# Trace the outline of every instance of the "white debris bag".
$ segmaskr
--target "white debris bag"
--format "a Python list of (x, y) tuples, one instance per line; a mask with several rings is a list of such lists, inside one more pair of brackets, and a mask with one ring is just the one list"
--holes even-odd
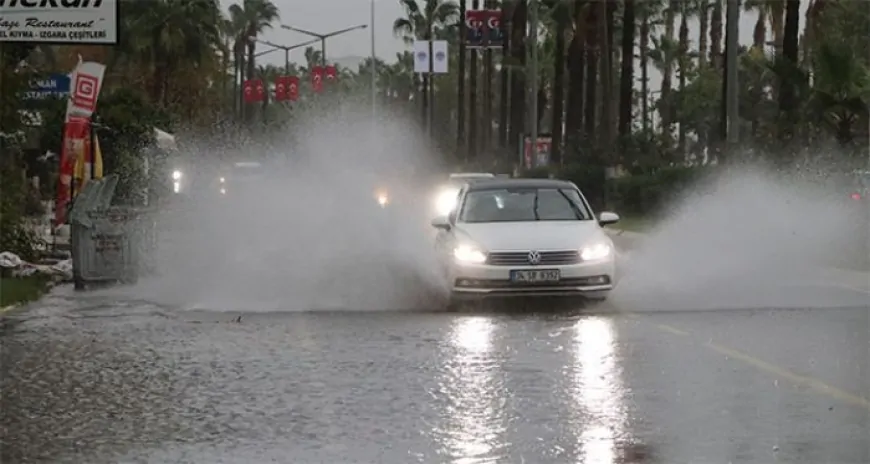
[(6, 251), (4, 252), (0, 252), (0, 268), (10, 269), (14, 269), (19, 267), (23, 265), (24, 261), (17, 255), (11, 252)]

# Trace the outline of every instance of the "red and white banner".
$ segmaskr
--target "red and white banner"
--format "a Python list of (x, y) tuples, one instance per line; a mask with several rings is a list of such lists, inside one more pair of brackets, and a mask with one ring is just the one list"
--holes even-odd
[(311, 81), (314, 92), (319, 93), (323, 91), (324, 68), (321, 66), (313, 66), (311, 69)]
[(251, 79), (243, 82), (244, 101), (247, 103), (262, 102), (265, 98), (265, 89), (263, 81), (259, 79)]
[(286, 76), (287, 90), (287, 99), (291, 101), (296, 101), (299, 97), (299, 86), (300, 82), (299, 77), (295, 76)]
[(279, 76), (275, 78), (275, 101), (284, 101), (288, 99), (288, 85), (286, 76)]
[(90, 118), (95, 111), (105, 71), (105, 65), (93, 62), (80, 62), (72, 73), (70, 95), (67, 108), (67, 118), (71, 115), (76, 115)]
[(297, 76), (278, 76), (275, 81), (275, 96), (276, 101), (294, 101), (298, 99), (298, 93), (299, 81)]
[(91, 117), (95, 111), (105, 71), (105, 65), (93, 62), (79, 62), (72, 74), (70, 94), (65, 117), (63, 138), (59, 163), (59, 176), (55, 209), (55, 227), (65, 223), (67, 208), (72, 198), (73, 180), (75, 173), (76, 160), (81, 158), (85, 161), (84, 166), (91, 166), (90, 131)]
[(326, 80), (329, 82), (335, 82), (337, 79), (337, 69), (335, 65), (329, 65), (325, 67)]

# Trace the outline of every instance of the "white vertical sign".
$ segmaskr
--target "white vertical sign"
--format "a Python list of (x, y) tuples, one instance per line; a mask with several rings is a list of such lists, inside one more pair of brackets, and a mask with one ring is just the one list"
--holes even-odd
[(413, 44), (414, 62), (414, 73), (429, 73), (429, 42), (422, 40), (415, 40)]
[(433, 72), (437, 74), (444, 74), (448, 72), (448, 65), (449, 59), (447, 41), (443, 40), (436, 40), (432, 42), (433, 64)]

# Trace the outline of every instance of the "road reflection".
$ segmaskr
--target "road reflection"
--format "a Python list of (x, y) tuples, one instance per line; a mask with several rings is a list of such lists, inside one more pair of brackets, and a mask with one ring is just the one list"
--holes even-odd
[(579, 429), (574, 432), (580, 439), (580, 462), (587, 464), (615, 464), (621, 462), (619, 444), (625, 438), (627, 416), (621, 370), (617, 362), (616, 343), (616, 335), (612, 320), (600, 317), (591, 317), (579, 320), (574, 327), (573, 347), (574, 361), (572, 393), (576, 405), (582, 408), (582, 419), (574, 423)]
[(493, 336), (495, 325), (488, 317), (468, 317), (455, 320), (451, 328), (449, 342), (452, 355), (447, 361), (444, 378), (439, 382), (439, 389), (447, 401), (447, 427), (436, 432), (443, 447), (447, 449), (450, 461), (457, 464), (471, 464), (496, 462), (499, 457), (501, 438), (505, 432), (504, 409), (506, 393), (502, 380), (496, 373), (501, 370), (501, 359), (493, 350)]

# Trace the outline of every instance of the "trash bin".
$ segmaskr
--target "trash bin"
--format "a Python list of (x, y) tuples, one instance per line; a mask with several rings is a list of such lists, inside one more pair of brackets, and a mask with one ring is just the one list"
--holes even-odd
[(89, 181), (75, 200), (70, 212), (70, 232), (74, 282), (76, 289), (85, 289), (89, 284), (102, 283), (135, 283), (142, 271), (149, 267), (149, 260), (142, 258), (151, 255), (156, 244), (156, 224), (150, 211), (142, 208), (110, 206), (117, 183), (117, 176), (108, 176), (102, 179)]

